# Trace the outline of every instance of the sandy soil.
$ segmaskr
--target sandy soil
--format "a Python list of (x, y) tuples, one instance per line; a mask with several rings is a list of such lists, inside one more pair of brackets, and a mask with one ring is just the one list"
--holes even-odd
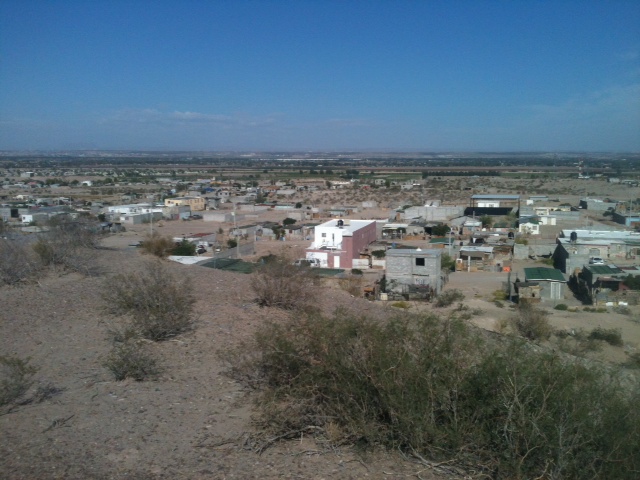
[[(252, 396), (223, 374), (225, 367), (217, 355), (218, 350), (247, 337), (266, 318), (284, 314), (278, 311), (258, 308), (253, 302), (248, 276), (199, 267), (189, 267), (167, 262), (167, 266), (178, 274), (191, 276), (196, 286), (198, 321), (194, 330), (171, 341), (150, 345), (162, 361), (164, 372), (157, 380), (145, 382), (115, 382), (100, 364), (109, 349), (107, 330), (114, 320), (102, 313), (101, 291), (104, 277), (86, 278), (73, 274), (44, 276), (37, 284), (0, 290), (0, 355), (31, 356), (31, 363), (39, 367), (34, 387), (51, 383), (61, 392), (46, 401), (22, 406), (0, 416), (0, 468), (2, 478), (14, 479), (161, 478), (225, 479), (270, 478), (400, 478), (426, 468), (397, 455), (381, 452), (364, 457), (349, 448), (332, 448), (309, 437), (276, 444), (259, 455), (256, 451), (260, 444), (254, 437)], [(126, 247), (96, 251), (96, 260), (106, 275), (138, 269), (144, 259), (137, 249)], [(375, 304), (354, 298), (340, 290), (329, 289), (323, 294), (328, 305), (352, 308), (362, 312), (379, 307)], [(122, 243), (122, 238), (113, 237), (107, 243)], [(429, 471), (423, 471), (422, 478), (429, 478)]]

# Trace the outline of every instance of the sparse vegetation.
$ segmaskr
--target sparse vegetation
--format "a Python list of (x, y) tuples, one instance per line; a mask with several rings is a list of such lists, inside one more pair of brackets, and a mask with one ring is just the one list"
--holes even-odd
[(128, 316), (131, 320), (131, 325), (141, 337), (156, 341), (167, 339), (188, 330), (193, 325), (193, 308), (195, 301), (192, 291), (193, 287), (187, 278), (177, 278), (166, 268), (156, 261), (147, 263), (145, 267), (139, 271), (125, 274), (116, 275), (106, 282), (103, 296), (106, 302), (107, 311), (113, 314)]
[(554, 306), (554, 309), (560, 311), (566, 311), (568, 310), (568, 306), (565, 304), (564, 304), (561, 303)]
[(261, 328), (253, 342), (224, 353), (234, 378), (261, 391), (258, 402), (262, 412), (263, 425), (277, 438), (288, 438), (312, 431), (336, 442), (383, 446), (437, 462), (454, 462), (491, 478), (633, 478), (640, 462), (640, 415), (636, 407), (638, 392), (628, 390), (613, 373), (574, 362), (517, 340), (504, 343), (483, 341), (454, 315), (443, 319), (428, 315), (412, 316), (404, 314), (379, 323), (338, 311), (331, 319), (317, 316), (298, 318), (285, 324), (270, 323)]
[(16, 285), (30, 280), (39, 269), (39, 265), (35, 260), (32, 250), (20, 242), (9, 240), (0, 239), (0, 285)]
[(439, 296), (437, 296), (434, 302), (434, 306), (440, 308), (447, 307), (451, 306), (454, 302), (461, 301), (465, 298), (464, 294), (460, 290), (454, 289), (443, 291)]
[(403, 301), (398, 301), (390, 304), (390, 306), (401, 309), (408, 309), (410, 306), (407, 302)]
[(252, 287), (256, 295), (258, 304), (262, 306), (276, 307), (286, 309), (297, 309), (311, 306), (316, 296), (316, 288), (317, 278), (312, 268), (296, 268), (286, 256), (279, 256), (263, 264), (257, 269), (251, 280)]
[(33, 250), (42, 265), (46, 267), (55, 267), (77, 272), (87, 275), (92, 275), (98, 273), (90, 250), (98, 247), (99, 239), (95, 224), (81, 220), (73, 220), (67, 217), (59, 216), (50, 219), (44, 232), (38, 235), (38, 240), (33, 245)]
[(0, 356), (0, 406), (8, 405), (16, 402), (29, 390), (33, 383), (32, 377), (37, 372), (37, 368), (29, 365), (29, 359), (24, 359), (14, 356)]
[(152, 233), (154, 234), (147, 235), (140, 245), (144, 252), (160, 258), (165, 258), (170, 255), (175, 246), (175, 244), (171, 238), (163, 236), (156, 232)]
[(118, 381), (130, 378), (138, 381), (142, 381), (159, 373), (158, 365), (156, 359), (148, 352), (147, 347), (144, 343), (137, 339), (130, 338), (123, 342), (115, 344), (110, 352), (103, 362), (103, 366), (109, 370)]
[(363, 286), (364, 282), (362, 276), (362, 274), (358, 275), (353, 275), (353, 272), (352, 275), (342, 278), (338, 279), (338, 284), (342, 290), (346, 291), (346, 292), (355, 297), (361, 297), (363, 293)]
[(528, 303), (520, 303), (512, 320), (516, 331), (525, 338), (529, 340), (545, 340), (549, 338), (552, 332), (552, 329), (547, 318), (548, 313)]
[(613, 346), (623, 346), (623, 342), (620, 330), (616, 329), (605, 329), (601, 327), (597, 327), (589, 333), (588, 339), (590, 339), (603, 341)]

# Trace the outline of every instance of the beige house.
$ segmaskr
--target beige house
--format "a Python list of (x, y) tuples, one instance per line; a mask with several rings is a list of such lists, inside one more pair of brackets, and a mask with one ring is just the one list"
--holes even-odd
[(165, 199), (165, 206), (169, 207), (180, 206), (189, 206), (191, 209), (191, 211), (201, 211), (205, 210), (206, 203), (206, 199), (203, 197), (194, 197), (186, 196), (184, 197), (169, 198)]

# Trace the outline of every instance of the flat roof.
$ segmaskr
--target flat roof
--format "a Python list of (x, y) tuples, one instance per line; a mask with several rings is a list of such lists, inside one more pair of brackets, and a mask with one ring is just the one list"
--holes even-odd
[(497, 194), (491, 195), (493, 194), (475, 194), (470, 198), (475, 199), (495, 199), (514, 200), (518, 200), (520, 199), (520, 195)]
[(363, 220), (341, 219), (333, 219), (328, 221), (317, 226), (317, 228), (338, 228), (338, 221), (341, 220), (345, 223), (343, 225), (341, 228), (346, 232), (351, 234), (356, 231), (375, 222), (375, 220)]
[(561, 271), (554, 268), (542, 267), (535, 267), (533, 268), (524, 268), (525, 278), (527, 282), (532, 281), (554, 281), (567, 283), (564, 276)]
[(599, 275), (616, 275), (624, 273), (623, 271), (614, 265), (588, 265), (584, 267), (593, 273)]
[(494, 247), (493, 246), (464, 246), (460, 248), (460, 252), (473, 252), (492, 253), (494, 249)]
[(437, 256), (442, 254), (442, 249), (410, 249), (406, 248), (400, 249), (393, 249), (393, 248), (386, 251), (387, 256), (418, 255), (426, 255)]

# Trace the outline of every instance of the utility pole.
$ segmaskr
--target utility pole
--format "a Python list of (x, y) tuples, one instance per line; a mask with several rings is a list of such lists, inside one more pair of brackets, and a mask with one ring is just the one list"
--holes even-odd
[(236, 258), (240, 260), (240, 244), (239, 237), (237, 231), (237, 220), (236, 209), (236, 205), (234, 202), (234, 209), (232, 213), (234, 220), (234, 234), (236, 238)]

